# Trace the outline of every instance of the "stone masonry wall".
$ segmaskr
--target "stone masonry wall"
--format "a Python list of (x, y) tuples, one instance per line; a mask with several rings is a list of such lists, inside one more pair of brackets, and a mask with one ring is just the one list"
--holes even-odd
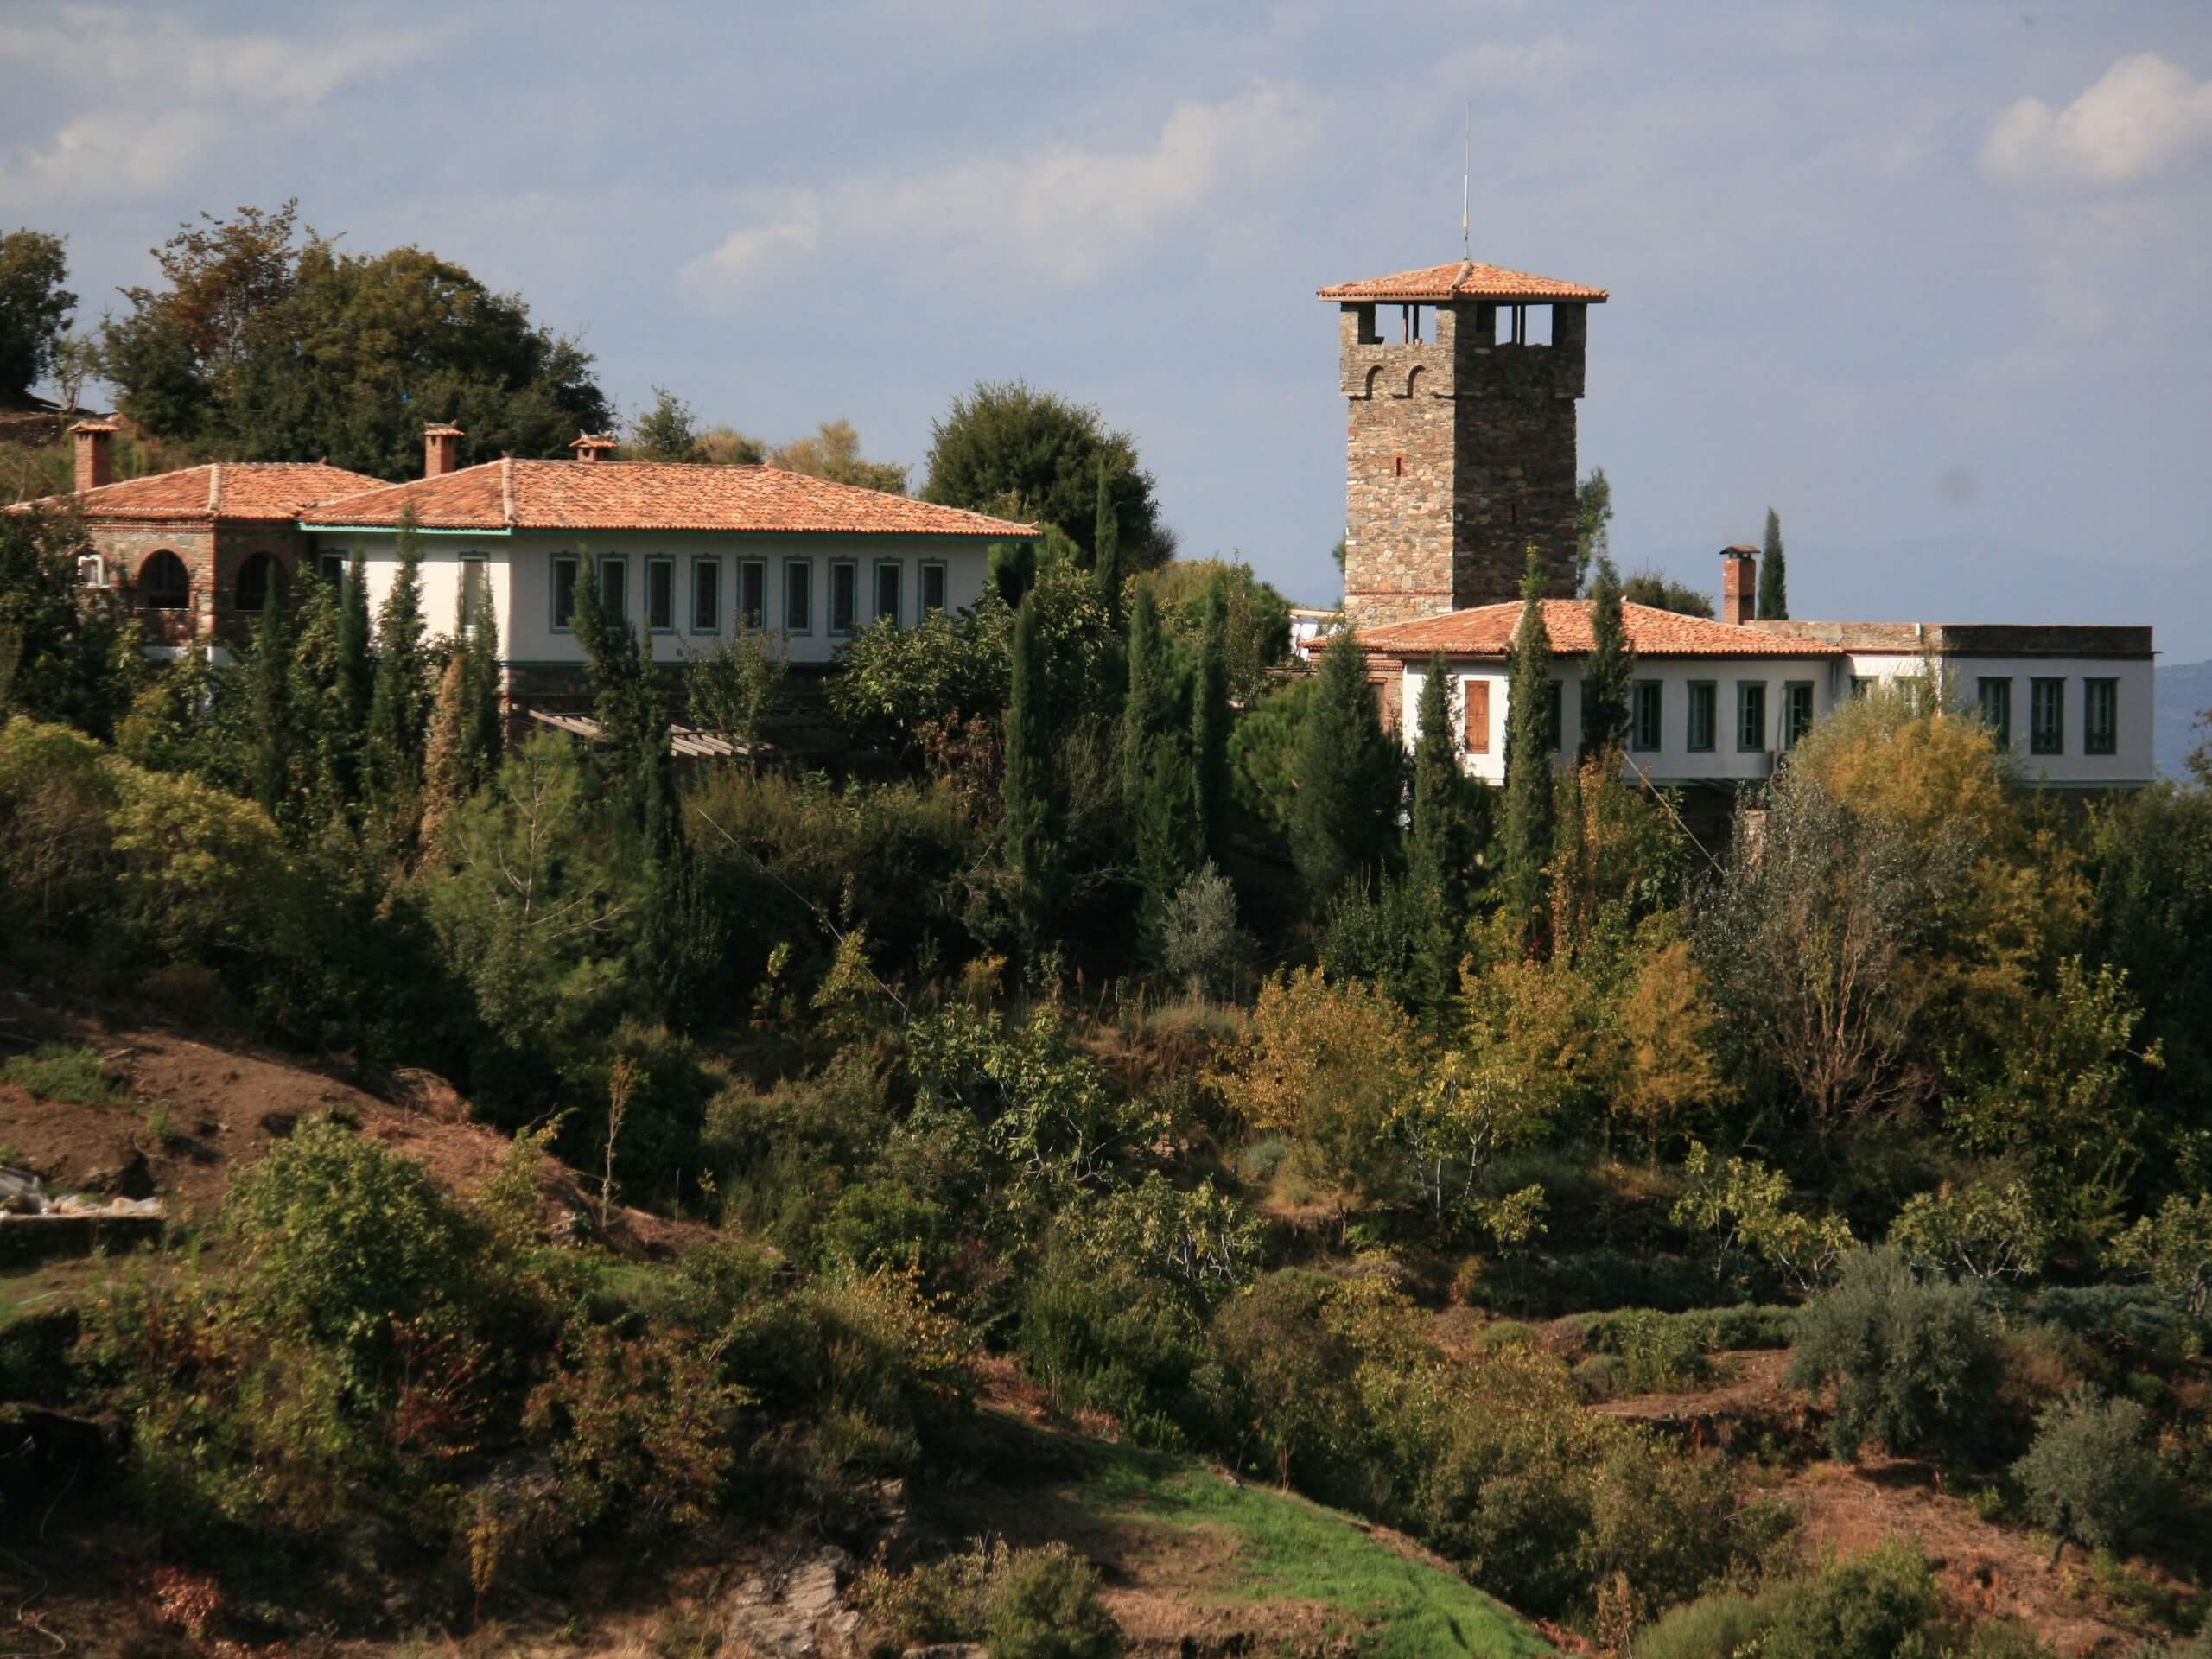
[[(138, 617), (146, 644), (178, 645), (194, 639), (218, 639), (235, 642), (251, 635), (257, 613), (238, 612), (235, 603), (238, 576), (248, 559), (258, 552), (269, 555), (284, 571), (279, 582), (288, 584), (305, 551), (305, 538), (294, 524), (237, 520), (122, 523), (93, 519), (87, 522), (87, 543), (106, 560), (111, 583)], [(184, 563), (190, 577), (189, 601), (183, 611), (143, 609), (135, 591), (146, 560), (161, 550), (174, 553)]]
[(1375, 626), (1516, 597), (1529, 544), (1541, 548), (1548, 570), (1548, 594), (1571, 595), (1575, 537), (1576, 410), (1584, 382), (1585, 307), (1557, 306), (1552, 345), (1495, 344), (1497, 308), (1484, 304), (1436, 308), (1433, 340), (1409, 343), (1374, 339), (1372, 309), (1347, 304), (1340, 318), (1341, 389), (1347, 399), (1346, 609), (1353, 626)]

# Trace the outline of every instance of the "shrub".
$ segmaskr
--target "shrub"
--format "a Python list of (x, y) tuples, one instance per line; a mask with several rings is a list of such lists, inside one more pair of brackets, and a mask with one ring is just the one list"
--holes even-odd
[(362, 1366), (387, 1350), (393, 1322), (461, 1301), (471, 1293), (471, 1224), (417, 1163), (325, 1118), (313, 1118), (235, 1177), (224, 1202), (223, 1221), (242, 1247), (237, 1271), (241, 1307), (250, 1319), (270, 1329), (341, 1348)]
[(1771, 1597), (1773, 1618), (1760, 1650), (1764, 1659), (1893, 1659), (1911, 1650), (1912, 1640), (1938, 1617), (1939, 1603), (1936, 1578), (1916, 1545), (1894, 1539), (1860, 1556), (1827, 1567), (1820, 1574), (1788, 1583)]
[(1182, 982), (1192, 997), (1224, 995), (1233, 988), (1249, 950), (1249, 942), (1237, 926), (1235, 890), (1230, 881), (1210, 861), (1186, 879), (1163, 906), (1156, 925), (1160, 964), (1170, 978)]
[(2057, 1537), (2060, 1549), (2070, 1539), (2098, 1548), (2123, 1549), (2159, 1499), (2165, 1479), (2156, 1452), (2144, 1442), (2149, 1414), (2133, 1400), (2103, 1399), (2091, 1385), (2077, 1384), (2042, 1414), (2031, 1450), (2012, 1466), (2032, 1515)]
[(1123, 1649), (1121, 1633), (1098, 1599), (1099, 1575), (1094, 1567), (1057, 1541), (1037, 1549), (1015, 1552), (991, 1583), (986, 1605), (984, 1632), (993, 1659), (1116, 1659)]
[(1753, 1599), (1733, 1592), (1718, 1592), (1674, 1607), (1636, 1637), (1630, 1650), (1633, 1659), (1728, 1659), (1748, 1649), (1770, 1624), (1770, 1615)]
[(1577, 1386), (1586, 1399), (1593, 1402), (1610, 1400), (1628, 1392), (1628, 1367), (1619, 1354), (1607, 1352), (1592, 1355), (1577, 1364), (1573, 1374)]
[(1968, 1286), (1920, 1280), (1893, 1248), (1854, 1251), (1844, 1258), (1835, 1285), (1813, 1300), (1799, 1319), (1796, 1348), (1788, 1376), (1792, 1385), (1817, 1391), (1833, 1382), (1837, 1395), (1828, 1439), (1837, 1457), (1853, 1458), (1864, 1440), (1876, 1438), (1895, 1453), (1942, 1455), (1970, 1450), (1986, 1427), (2000, 1376), (1997, 1332), (1980, 1292)]
[(79, 1106), (105, 1106), (120, 1103), (127, 1090), (111, 1077), (97, 1052), (83, 1046), (51, 1043), (41, 1045), (29, 1054), (13, 1057), (0, 1065), (0, 1080), (11, 1084), (41, 1099)]
[(73, 933), (97, 917), (108, 893), (109, 819), (116, 798), (115, 784), (101, 765), (101, 747), (81, 733), (18, 717), (0, 727), (0, 925), (11, 936), (18, 928), (56, 937)]
[(1694, 1332), (1683, 1319), (1643, 1309), (1620, 1315), (1614, 1322), (1618, 1350), (1624, 1364), (1624, 1381), (1630, 1392), (1656, 1392), (1685, 1389), (1703, 1381), (1710, 1372)]

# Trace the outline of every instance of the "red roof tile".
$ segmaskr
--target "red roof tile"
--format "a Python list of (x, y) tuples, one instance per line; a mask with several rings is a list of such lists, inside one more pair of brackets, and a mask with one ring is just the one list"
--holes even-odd
[(1412, 302), (1446, 302), (1464, 300), (1605, 302), (1608, 297), (1607, 290), (1465, 260), (1322, 288), (1318, 296), (1325, 300)]
[(233, 519), (290, 521), (315, 504), (381, 487), (382, 480), (321, 463), (220, 463), (207, 464), (115, 482), (94, 489), (27, 505), (71, 507), (91, 518), (138, 520), (222, 518)]
[(896, 533), (1001, 538), (1033, 536), (1035, 527), (773, 467), (645, 461), (511, 461), (490, 462), (324, 505), (301, 517), (308, 525), (396, 526), (404, 506), (412, 505), (417, 524), (426, 529), (505, 529), (577, 531), (662, 530), (856, 534)]
[[(1640, 658), (1720, 658), (1749, 657), (1827, 658), (1841, 654), (1839, 646), (1823, 641), (1780, 637), (1752, 627), (1735, 626), (1630, 602), (1623, 605), (1623, 618), (1630, 646)], [(1421, 658), (1439, 650), (1448, 657), (1504, 657), (1519, 622), (1522, 607), (1516, 601), (1465, 609), (1361, 631), (1357, 641), (1368, 652), (1404, 658)], [(1590, 601), (1548, 599), (1541, 603), (1554, 656), (1582, 655), (1592, 649)]]

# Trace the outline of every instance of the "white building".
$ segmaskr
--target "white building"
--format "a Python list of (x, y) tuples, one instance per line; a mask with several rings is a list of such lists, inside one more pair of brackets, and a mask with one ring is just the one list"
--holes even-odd
[[(1979, 711), (2015, 756), (2024, 779), (2048, 788), (2136, 787), (2152, 781), (2152, 647), (2149, 627), (1824, 623), (1740, 620), (1751, 558), (1732, 550), (1721, 621), (1625, 603), (1624, 626), (1636, 658), (1625, 765), (1656, 785), (1730, 787), (1769, 778), (1777, 759), (1830, 710), (1868, 685), (1935, 677), (1947, 706)], [(1413, 719), (1434, 654), (1443, 656), (1464, 768), (1492, 785), (1503, 783), (1510, 677), (1508, 654), (1522, 607), (1511, 601), (1451, 612), (1363, 631), (1358, 636), (1385, 715), (1410, 749), (1418, 736)], [(1571, 760), (1580, 736), (1580, 690), (1592, 645), (1589, 601), (1541, 601), (1552, 646), (1548, 725), (1553, 757)]]

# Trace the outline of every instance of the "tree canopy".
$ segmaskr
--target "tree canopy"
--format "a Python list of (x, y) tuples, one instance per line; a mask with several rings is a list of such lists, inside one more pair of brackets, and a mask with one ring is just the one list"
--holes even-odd
[(55, 353), (78, 297), (64, 286), (67, 274), (64, 238), (21, 228), (0, 236), (0, 396), (21, 396), (54, 368)]
[(494, 292), (462, 267), (415, 246), (359, 256), (297, 223), (296, 202), (271, 213), (248, 207), (227, 221), (206, 214), (155, 251), (165, 285), (124, 289), (130, 309), (103, 330), (103, 372), (117, 387), (122, 409), (148, 431), (252, 460), (325, 456), (334, 464), (397, 480), (420, 471), (422, 426), (433, 419), (461, 423), (473, 454), (559, 457), (579, 429), (603, 429), (611, 413), (582, 346), (534, 323), (521, 296)]
[(1122, 570), (1146, 570), (1164, 564), (1173, 553), (1174, 539), (1161, 520), (1153, 477), (1141, 467), (1130, 435), (1109, 429), (1097, 409), (1019, 382), (979, 382), (969, 393), (955, 397), (945, 416), (935, 423), (922, 499), (945, 505), (1037, 520), (1056, 525), (1075, 543), (1086, 566), (1095, 558), (1102, 490), (1110, 501)]

